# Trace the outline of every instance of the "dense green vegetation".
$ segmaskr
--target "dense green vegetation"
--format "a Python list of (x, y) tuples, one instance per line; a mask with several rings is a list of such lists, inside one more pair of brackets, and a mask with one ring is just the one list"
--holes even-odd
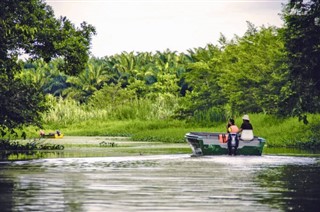
[[(124, 119), (120, 120), (117, 116), (119, 112), (119, 116), (124, 113), (134, 113), (136, 109), (133, 104), (130, 110), (126, 109), (115, 112), (97, 108), (97, 109), (92, 108), (88, 109), (86, 105), (77, 105), (75, 100), (64, 100), (60, 99), (45, 117), (45, 123), (44, 127), (47, 133), (52, 132), (58, 129), (66, 135), (73, 136), (122, 136), (131, 137), (131, 140), (142, 141), (179, 142), (184, 142), (184, 135), (188, 132), (192, 131), (215, 132), (226, 132), (226, 123), (218, 119), (206, 124), (202, 124), (196, 120), (158, 119), (154, 117), (151, 119), (138, 118), (134, 119)], [(266, 138), (268, 147), (287, 147), (312, 148), (319, 147), (319, 125), (320, 115), (309, 114), (308, 118), (310, 123), (306, 125), (294, 117), (286, 118), (282, 118), (272, 115), (258, 113), (260, 114), (249, 114), (256, 135)], [(34, 127), (30, 127), (27, 134), (34, 138), (39, 138), (39, 130)], [(242, 124), (241, 116), (235, 116), (236, 125)], [(219, 117), (218, 113), (210, 117)]]
[[(181, 53), (168, 50), (161, 52), (126, 52), (101, 58), (91, 58), (87, 61), (91, 37), (95, 32), (93, 27), (84, 23), (77, 30), (66, 18), (54, 19), (52, 9), (39, 0), (33, 0), (28, 2), (10, 1), (7, 7), (1, 8), (2, 19), (1, 44), (1, 90), (0, 97), (7, 101), (1, 101), (0, 128), (3, 136), (13, 129), (28, 125), (42, 125), (46, 131), (58, 129), (69, 135), (112, 135), (131, 136), (133, 140), (181, 142), (185, 133), (189, 131), (225, 131), (225, 121), (230, 117), (234, 117), (239, 125), (242, 114), (250, 114), (255, 130), (255, 134), (267, 138), (269, 146), (306, 147), (318, 147), (320, 143), (318, 128), (320, 107), (319, 68), (320, 61), (319, 18), (320, 10), (318, 1), (290, 1), (284, 8), (282, 15), (285, 23), (283, 28), (256, 26), (249, 22), (246, 33), (242, 36), (236, 36), (229, 41), (222, 33), (217, 45), (210, 44)], [(23, 62), (16, 59), (21, 49), (30, 54), (31, 59)], [(29, 136), (34, 136), (38, 128), (24, 128)], [(18, 43), (14, 37), (18, 34), (23, 37)], [(305, 122), (300, 122), (297, 117)]]
[[(28, 54), (32, 60), (41, 59), (47, 63), (54, 58), (63, 58), (63, 62), (59, 64), (66, 74), (74, 75), (81, 71), (89, 57), (89, 49), (91, 37), (95, 32), (94, 27), (83, 22), (80, 28), (75, 28), (73, 24), (65, 17), (55, 18), (52, 8), (46, 5), (43, 1), (39, 0), (19, 1), (21, 0), (6, 0), (1, 1), (0, 14), (0, 106), (0, 132), (2, 136), (6, 135), (8, 131), (13, 134), (15, 128), (20, 128), (27, 125), (41, 125), (42, 113), (46, 111), (48, 107), (41, 85), (37, 83), (31, 83), (18, 76), (21, 72), (23, 68), (23, 63), (17, 60), (19, 55)], [(42, 73), (34, 73), (38, 75)]]
[[(44, 91), (53, 95), (59, 95), (64, 99), (74, 99), (79, 106), (87, 107), (88, 110), (97, 108), (112, 111), (113, 115), (109, 113), (115, 119), (164, 119), (168, 118), (187, 119), (194, 119), (205, 124), (218, 120), (223, 122), (227, 117), (250, 112), (255, 113), (280, 114), (281, 110), (279, 106), (285, 94), (280, 91), (286, 88), (287, 82), (284, 44), (280, 37), (279, 30), (273, 27), (263, 27), (257, 28), (248, 22), (248, 29), (244, 37), (237, 37), (228, 42), (224, 41), (221, 46), (208, 45), (204, 48), (190, 49), (188, 54), (168, 51), (152, 53), (123, 53), (109, 57), (90, 59), (85, 69), (77, 76), (69, 76), (64, 74), (62, 78), (56, 79), (56, 75), (59, 61), (54, 61), (49, 64), (51, 69), (46, 68), (47, 64), (39, 62), (35, 64), (31, 62), (27, 63), (20, 77), (32, 84), (37, 83), (41, 84)], [(46, 76), (46, 82), (40, 77), (34, 76), (36, 72)], [(52, 82), (56, 82), (54, 91)]]
[(319, 0), (304, 1), (302, 0), (291, 0), (286, 6), (284, 10), (283, 17), (285, 22), (284, 41), (288, 54), (288, 58), (287, 62), (288, 66), (289, 79), (291, 83), (291, 89), (293, 93), (289, 97), (283, 106), (287, 108), (287, 111), (291, 111), (302, 119), (307, 122), (305, 112), (316, 113), (320, 111), (320, 81), (319, 83), (320, 75), (320, 37), (318, 36), (320, 32), (320, 4)]

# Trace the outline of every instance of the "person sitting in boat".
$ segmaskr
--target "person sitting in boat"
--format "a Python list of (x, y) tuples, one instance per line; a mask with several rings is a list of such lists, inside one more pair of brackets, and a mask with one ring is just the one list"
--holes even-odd
[(235, 145), (234, 147), (235, 151), (234, 153), (235, 155), (239, 144), (238, 133), (239, 129), (238, 128), (235, 124), (235, 120), (230, 118), (228, 122), (227, 128), (228, 134), (229, 132), (228, 139), (228, 143), (227, 141), (228, 149), (228, 154), (231, 155), (232, 153), (232, 140), (233, 136), (235, 140)]
[(61, 134), (59, 130), (56, 130), (56, 133), (59, 137)]
[(227, 125), (227, 132), (230, 133), (238, 133), (239, 129), (235, 124), (235, 123), (234, 119), (230, 118)]
[(44, 130), (40, 130), (40, 136), (44, 136), (45, 134)]
[(248, 115), (244, 115), (242, 118), (243, 122), (240, 128), (239, 133), (241, 133), (240, 138), (242, 140), (252, 140), (254, 138), (253, 131), (253, 127), (251, 123), (250, 122), (249, 116)]

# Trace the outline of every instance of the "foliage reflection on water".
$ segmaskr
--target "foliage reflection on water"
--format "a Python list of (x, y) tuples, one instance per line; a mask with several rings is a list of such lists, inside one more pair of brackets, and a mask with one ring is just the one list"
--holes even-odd
[[(191, 153), (191, 149), (188, 145), (178, 144), (166, 144), (156, 145), (155, 147), (151, 147), (151, 143), (142, 147), (140, 144), (136, 144), (131, 147), (110, 147), (106, 148), (92, 147), (88, 148), (84, 147), (74, 148), (68, 148), (65, 150), (44, 150), (22, 151), (18, 152), (14, 151), (0, 151), (0, 161), (13, 160), (28, 160), (32, 159), (55, 158), (67, 158), (90, 157), (99, 157), (122, 156), (152, 155), (157, 154), (184, 154)], [(263, 155), (282, 155), (303, 156), (320, 157), (320, 150), (306, 149), (284, 148), (268, 148), (268, 147), (264, 149)]]
[(319, 163), (317, 164), (311, 164), (307, 166), (303, 165), (298, 165), (292, 164), (279, 167), (273, 167), (265, 170), (258, 175), (257, 180), (261, 186), (268, 190), (268, 194), (261, 199), (263, 203), (268, 203), (273, 205), (276, 207), (285, 211), (318, 211), (320, 196), (320, 172)]
[(187, 155), (155, 155), (149, 156), (115, 157), (52, 159), (32, 160), (28, 161), (0, 162), (0, 204), (3, 211), (107, 211), (153, 211), (157, 210), (182, 211), (273, 211), (285, 210), (314, 211), (320, 198), (319, 183), (320, 166), (318, 158), (298, 157), (270, 156), (255, 157), (243, 156), (232, 157), (224, 156), (192, 158)]

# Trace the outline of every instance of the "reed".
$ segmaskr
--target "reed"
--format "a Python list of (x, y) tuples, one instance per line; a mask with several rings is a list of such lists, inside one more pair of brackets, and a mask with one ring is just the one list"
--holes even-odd
[(199, 110), (195, 111), (193, 116), (191, 120), (195, 123), (199, 124), (203, 126), (213, 126), (217, 124), (218, 123), (225, 122), (227, 119), (226, 112), (224, 109), (218, 108), (213, 107), (206, 110)]
[(117, 105), (106, 104), (103, 108), (99, 108), (92, 106), (89, 104), (80, 104), (74, 100), (70, 99), (65, 99), (59, 98), (56, 102), (51, 96), (51, 101), (50, 103), (52, 106), (48, 112), (49, 113), (44, 114), (44, 123), (51, 126), (59, 125), (59, 127), (67, 126), (73, 123), (78, 122), (82, 122), (90, 120), (106, 121), (115, 120), (157, 120), (166, 119), (170, 118), (173, 114), (173, 112), (177, 106), (177, 100), (174, 98), (162, 98), (160, 97), (154, 100), (148, 99), (134, 99), (130, 101)]
[[(44, 126), (47, 131), (59, 129), (66, 135), (89, 136), (126, 136), (134, 140), (172, 142), (184, 142), (184, 135), (188, 132), (193, 131), (216, 132), (226, 132), (226, 117), (223, 110), (212, 109), (207, 111), (199, 112), (193, 119), (188, 121), (182, 120), (174, 120), (170, 118), (172, 111), (168, 106), (147, 100), (136, 100), (126, 104), (117, 107), (100, 109), (84, 105), (80, 105), (72, 100), (61, 100), (60, 98), (44, 118), (45, 122)], [(255, 135), (265, 138), (269, 147), (299, 147), (303, 148), (308, 147), (320, 146), (319, 136), (320, 114), (308, 114), (310, 124), (306, 125), (298, 121), (297, 117), (285, 118), (281, 118), (270, 115), (259, 113), (261, 114), (249, 114), (251, 123), (253, 124)], [(240, 127), (242, 121), (240, 116), (234, 117), (237, 125)]]

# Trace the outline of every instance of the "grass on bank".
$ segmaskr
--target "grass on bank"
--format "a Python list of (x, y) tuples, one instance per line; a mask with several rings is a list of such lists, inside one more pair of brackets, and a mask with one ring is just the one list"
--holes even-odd
[[(183, 121), (173, 120), (150, 120), (146, 121), (138, 120), (126, 120), (118, 121), (112, 120), (108, 121), (96, 120), (88, 120), (80, 122), (76, 122), (66, 125), (45, 125), (46, 132), (52, 132), (58, 129), (66, 135), (73, 136), (125, 136), (134, 141), (155, 141), (173, 143), (185, 142), (184, 134), (192, 131), (211, 132), (225, 132), (225, 127), (226, 123), (219, 122), (213, 123), (211, 127), (205, 127)], [(292, 147), (311, 148), (319, 146), (318, 131), (320, 115), (309, 115), (310, 124), (306, 125), (301, 122), (299, 122), (297, 118), (292, 118), (280, 119), (273, 116), (261, 114), (249, 114), (251, 122), (253, 125), (255, 135), (265, 138), (269, 147)], [(29, 129), (29, 135), (32, 130), (33, 136), (38, 136), (38, 131), (34, 128)], [(240, 127), (242, 121), (240, 117), (236, 117), (236, 124)]]
[[(44, 114), (44, 129), (46, 133), (53, 132), (58, 129), (66, 135), (75, 136), (122, 136), (129, 137), (134, 141), (155, 141), (175, 143), (180, 142), (185, 142), (184, 135), (188, 132), (192, 131), (213, 132), (226, 132), (226, 122), (222, 121), (227, 115), (226, 111), (213, 110), (202, 111), (200, 115), (195, 115), (191, 121), (185, 121), (170, 119), (174, 107), (178, 104), (174, 98), (169, 98), (162, 103), (144, 100), (141, 102), (137, 100), (127, 105), (115, 105), (105, 108), (96, 108), (78, 104), (74, 100), (66, 99), (67, 100), (59, 99), (57, 102), (53, 97), (52, 102), (53, 106), (48, 114)], [(282, 119), (271, 115), (261, 114), (249, 114), (251, 122), (254, 128), (254, 134), (267, 139), (267, 145), (271, 147), (288, 147), (309, 148), (320, 147), (320, 114), (309, 114), (308, 119), (310, 123), (306, 125), (301, 122), (295, 117)], [(39, 129), (33, 127), (29, 127), (24, 129), (29, 137), (39, 137)], [(242, 114), (235, 118), (236, 124), (240, 127)]]

